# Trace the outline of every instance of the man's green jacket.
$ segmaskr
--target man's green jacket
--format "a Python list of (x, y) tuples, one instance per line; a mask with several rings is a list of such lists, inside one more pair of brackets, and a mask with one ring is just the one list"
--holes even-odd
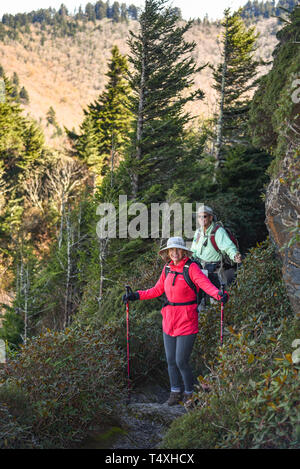
[[(201, 227), (196, 230), (191, 248), (191, 251), (193, 251), (195, 257), (197, 257), (204, 262), (216, 262), (221, 261), (222, 257), (222, 253), (216, 251), (214, 247), (211, 242), (210, 237), (213, 230), (216, 224), (212, 223), (206, 231), (205, 235)], [(238, 249), (232, 241), (223, 227), (220, 227), (215, 234), (215, 241), (218, 247), (222, 252), (227, 254), (232, 261), (234, 261), (234, 256), (238, 253)]]

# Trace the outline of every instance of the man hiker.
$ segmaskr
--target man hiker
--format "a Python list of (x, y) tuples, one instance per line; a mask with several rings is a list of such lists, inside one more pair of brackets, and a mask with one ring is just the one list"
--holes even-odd
[(198, 210), (197, 214), (199, 226), (195, 233), (191, 249), (193, 253), (193, 258), (200, 262), (203, 269), (207, 270), (210, 281), (218, 288), (220, 288), (221, 283), (230, 284), (234, 277), (234, 272), (232, 268), (227, 271), (224, 271), (223, 260), (224, 253), (228, 256), (231, 261), (238, 263), (242, 261), (241, 256), (236, 245), (230, 238), (226, 230), (221, 226), (216, 223), (216, 217), (212, 208), (202, 204)]

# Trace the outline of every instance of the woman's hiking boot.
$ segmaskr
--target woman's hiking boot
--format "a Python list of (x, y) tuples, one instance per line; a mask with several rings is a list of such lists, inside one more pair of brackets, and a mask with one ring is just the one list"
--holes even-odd
[(167, 401), (168, 406), (178, 405), (182, 400), (182, 393), (180, 392), (171, 392), (168, 400)]

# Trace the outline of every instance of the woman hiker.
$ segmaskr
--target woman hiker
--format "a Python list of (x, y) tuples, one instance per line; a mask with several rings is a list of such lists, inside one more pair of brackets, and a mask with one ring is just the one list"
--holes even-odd
[[(187, 405), (193, 393), (193, 377), (189, 360), (198, 329), (197, 299), (195, 291), (191, 288), (185, 280), (183, 273), (184, 266), (188, 262), (189, 276), (197, 290), (201, 289), (214, 298), (225, 303), (228, 299), (228, 294), (220, 292), (202, 272), (199, 266), (195, 263), (190, 263), (189, 258), (193, 253), (185, 245), (184, 240), (180, 237), (172, 237), (167, 241), (167, 246), (158, 252), (164, 260), (169, 260), (167, 275), (165, 266), (155, 286), (149, 289), (126, 293), (122, 298), (124, 302), (138, 300), (146, 300), (158, 297), (165, 293), (167, 298), (167, 304), (162, 307), (162, 321), (164, 344), (171, 389), (170, 396), (167, 402), (170, 407), (182, 401)], [(182, 396), (180, 377), (182, 377), (184, 388), (184, 392)]]

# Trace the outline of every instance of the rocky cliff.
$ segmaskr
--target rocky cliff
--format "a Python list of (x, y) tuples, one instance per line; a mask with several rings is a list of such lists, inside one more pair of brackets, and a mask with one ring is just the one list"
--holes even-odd
[(270, 237), (276, 245), (283, 264), (283, 276), (292, 307), (296, 314), (300, 314), (300, 248), (299, 237), (300, 215), (300, 194), (299, 185), (300, 163), (300, 145), (295, 148), (293, 144), (290, 148), (281, 163), (280, 169), (276, 177), (273, 178), (267, 190), (266, 205), (266, 223), (269, 231)]

